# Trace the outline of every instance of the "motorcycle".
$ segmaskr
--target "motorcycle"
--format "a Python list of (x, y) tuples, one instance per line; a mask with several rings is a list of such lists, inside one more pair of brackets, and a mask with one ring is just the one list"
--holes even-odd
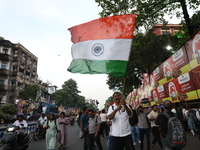
[(19, 134), (20, 133), (14, 132), (20, 128), (16, 126), (11, 126), (7, 128), (7, 132), (4, 135), (1, 141), (2, 147), (1, 145), (0, 149), (7, 150), (27, 150), (28, 146), (29, 148), (29, 143), (30, 143), (32, 138), (29, 134), (25, 133), (23, 136), (23, 137), (19, 144), (17, 141)]
[(38, 122), (36, 126), (36, 128), (33, 133), (33, 138), (35, 141), (39, 139), (40, 138), (45, 138), (46, 131), (40, 123)]

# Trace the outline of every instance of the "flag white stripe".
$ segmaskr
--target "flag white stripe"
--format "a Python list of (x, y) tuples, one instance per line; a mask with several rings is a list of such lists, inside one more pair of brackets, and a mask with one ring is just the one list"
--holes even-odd
[[(130, 50), (132, 41), (132, 39), (103, 39), (101, 40), (92, 40), (80, 42), (76, 43), (72, 45), (72, 53), (73, 59), (78, 59), (97, 60), (119, 60), (128, 61), (129, 57)], [(96, 47), (96, 51), (94, 49), (94, 47)], [(94, 51), (96, 52), (95, 54)], [(103, 48), (103, 52), (102, 50)]]

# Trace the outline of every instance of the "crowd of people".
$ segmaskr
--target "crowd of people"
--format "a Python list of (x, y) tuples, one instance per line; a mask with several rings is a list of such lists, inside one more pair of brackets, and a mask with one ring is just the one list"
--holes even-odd
[[(157, 149), (156, 142), (158, 143), (159, 149), (166, 150), (180, 150), (184, 147), (186, 143), (186, 138), (184, 142), (184, 131), (188, 131), (194, 136), (198, 136), (200, 141), (200, 107), (194, 110), (195, 109), (180, 107), (181, 106), (174, 107), (171, 101), (167, 100), (163, 101), (163, 107), (160, 108), (156, 105), (151, 106), (150, 101), (148, 108), (143, 107), (142, 104), (139, 105), (134, 109), (121, 99), (121, 93), (115, 92), (113, 95), (113, 99), (114, 103), (109, 107), (107, 111), (104, 109), (101, 111), (97, 111), (84, 107), (82, 111), (78, 114), (77, 118), (78, 132), (78, 137), (84, 140), (83, 149), (86, 150), (94, 150), (94, 146), (99, 150), (104, 150), (101, 142), (101, 138), (107, 138), (108, 142), (107, 146), (109, 150), (135, 150), (135, 146), (139, 144), (140, 146), (140, 150), (144, 150), (144, 143), (146, 138), (147, 150), (153, 149)], [(68, 141), (68, 134), (67, 127), (70, 123), (70, 117), (66, 117), (65, 113), (61, 112), (58, 119), (54, 114), (50, 114), (47, 118), (43, 112), (38, 120), (46, 132), (46, 147), (48, 150), (55, 149), (57, 143), (59, 143), (58, 149), (66, 149)], [(173, 147), (170, 143), (169, 138), (172, 131), (173, 127), (169, 126), (169, 122), (175, 123), (172, 121), (176, 121), (176, 126), (180, 131), (179, 136), (182, 137), (183, 141), (181, 141), (182, 145), (179, 144), (177, 147)], [(20, 127), (19, 131), (23, 133), (27, 125), (26, 121), (22, 119), (22, 115), (18, 115), (18, 119), (13, 125), (19, 125), (23, 123), (24, 125)], [(153, 139), (150, 138), (151, 133), (152, 131)], [(181, 125), (181, 128), (177, 127)], [(174, 120), (172, 119), (177, 118)]]
[[(144, 144), (145, 140), (144, 136), (146, 136), (146, 143), (147, 150), (153, 149), (172, 150), (181, 150), (186, 144), (186, 136), (185, 132), (190, 131), (191, 135), (198, 136), (200, 141), (200, 107), (197, 109), (185, 108), (179, 106), (175, 107), (170, 100), (164, 100), (162, 107), (155, 105), (151, 106), (150, 101), (148, 108), (143, 107), (142, 104), (138, 105), (134, 110), (123, 100), (121, 98), (121, 93), (115, 92), (113, 95), (113, 99), (114, 103), (109, 107), (107, 111), (104, 109), (95, 113), (95, 110), (89, 110), (86, 106), (83, 110), (83, 114), (80, 113), (77, 120), (79, 127), (79, 138), (84, 140), (83, 150), (93, 150), (96, 142), (96, 147), (100, 150), (102, 150), (101, 138), (107, 137), (108, 141), (107, 145), (109, 150), (135, 150), (135, 145), (140, 145), (140, 150), (144, 150)], [(177, 139), (181, 141), (174, 146), (171, 142), (169, 138), (176, 130), (180, 130), (179, 136)], [(176, 127), (169, 126), (170, 123), (178, 123)], [(153, 137), (151, 141), (150, 136), (152, 134)]]

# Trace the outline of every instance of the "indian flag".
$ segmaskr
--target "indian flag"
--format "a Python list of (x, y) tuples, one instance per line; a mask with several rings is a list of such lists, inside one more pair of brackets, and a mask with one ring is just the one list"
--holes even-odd
[(73, 43), (71, 50), (72, 50), (72, 55), (73, 59), (68, 70), (73, 73), (90, 74), (108, 74), (115, 77), (125, 77), (126, 73), (127, 63), (128, 63), (131, 46), (133, 35), (136, 19), (136, 14), (129, 14), (127, 15), (121, 15), (109, 17), (102, 18), (95, 20), (79, 25), (72, 27), (68, 29), (72, 34), (71, 40)]

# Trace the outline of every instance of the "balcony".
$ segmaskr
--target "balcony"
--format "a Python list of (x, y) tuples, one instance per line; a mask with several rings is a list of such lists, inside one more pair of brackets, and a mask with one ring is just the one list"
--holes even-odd
[(1, 60), (6, 61), (10, 61), (10, 55), (9, 54), (1, 53), (0, 52), (0, 56)]
[(11, 75), (9, 74), (11, 73), (10, 70), (0, 68), (0, 75), (5, 76)]
[(0, 91), (8, 91), (8, 85), (0, 84)]

